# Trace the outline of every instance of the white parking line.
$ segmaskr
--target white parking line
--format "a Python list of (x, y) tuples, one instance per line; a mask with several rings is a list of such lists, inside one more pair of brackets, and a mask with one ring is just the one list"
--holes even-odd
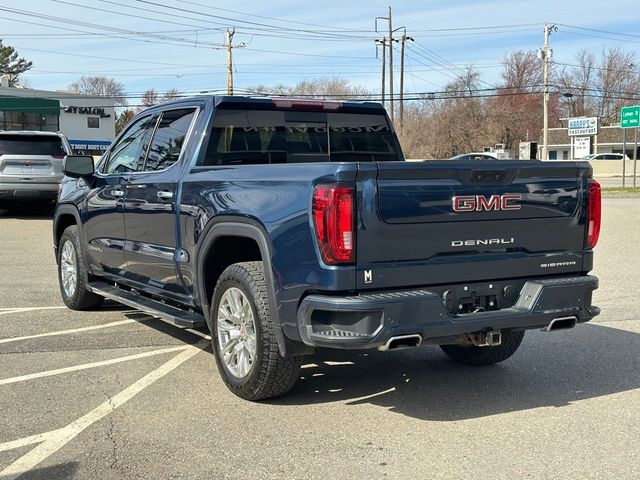
[(41, 378), (88, 369), (130, 361), (171, 352), (182, 351), (190, 347), (182, 345), (173, 347), (155, 350), (113, 359), (68, 367), (34, 373), (0, 380), (0, 386), (15, 383)]
[(12, 441), (7, 442), (0, 444), (0, 452), (6, 451), (42, 442), (48, 439), (52, 434), (57, 432), (57, 430), (52, 431), (38, 434)]
[(188, 328), (184, 330), (191, 333), (192, 333), (201, 337), (207, 340), (211, 340), (211, 336), (205, 333), (192, 329)]
[(109, 323), (73, 329), (38, 334), (26, 336), (0, 339), (0, 344), (13, 342), (37, 338), (70, 334), (94, 330), (112, 327), (130, 323), (139, 322), (140, 320), (128, 319)]
[(147, 387), (181, 365), (201, 351), (199, 345), (184, 347), (184, 351), (143, 377), (90, 412), (63, 428), (46, 433), (44, 442), (37, 446), (0, 472), (0, 479), (5, 480), (14, 480), (30, 470), (63, 447), (87, 428), (121, 406)]
[(24, 307), (8, 308), (4, 308), (0, 309), (0, 315), (15, 313), (19, 313), (40, 310), (66, 309), (66, 306), (53, 306), (51, 307)]

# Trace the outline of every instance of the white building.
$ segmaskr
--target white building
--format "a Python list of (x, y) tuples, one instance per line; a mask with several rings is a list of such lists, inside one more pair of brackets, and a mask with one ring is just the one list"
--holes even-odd
[(83, 95), (62, 91), (47, 91), (22, 88), (10, 88), (6, 86), (0, 86), (0, 130), (25, 130), (60, 131), (67, 137), (74, 151), (99, 156), (108, 147), (115, 137), (115, 101), (111, 98), (88, 95)]

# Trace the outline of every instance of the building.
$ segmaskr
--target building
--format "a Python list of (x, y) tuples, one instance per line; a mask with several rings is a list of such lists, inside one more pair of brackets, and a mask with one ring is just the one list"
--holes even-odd
[[(588, 147), (589, 153), (623, 153), (623, 129), (618, 125), (613, 126), (601, 126), (598, 135), (591, 136), (590, 143)], [(571, 139), (568, 135), (568, 128), (549, 128), (549, 160), (561, 160), (572, 159), (573, 156)], [(625, 152), (629, 158), (633, 158), (634, 148), (635, 133), (633, 129), (626, 129), (626, 148)], [(640, 158), (640, 148), (638, 148), (638, 158)]]
[(62, 91), (47, 91), (22, 88), (9, 88), (5, 82), (0, 88), (0, 130), (32, 130), (62, 132), (68, 139), (74, 152), (100, 156), (108, 147), (115, 137), (115, 99), (97, 96), (76, 94)]

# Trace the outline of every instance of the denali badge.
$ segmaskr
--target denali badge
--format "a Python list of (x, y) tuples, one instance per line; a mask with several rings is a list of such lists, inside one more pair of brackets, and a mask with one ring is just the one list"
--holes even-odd
[(479, 239), (459, 240), (455, 240), (450, 243), (452, 247), (474, 246), (487, 245), (497, 245), (514, 244), (514, 238), (493, 238), (491, 239)]
[(521, 194), (506, 194), (504, 195), (494, 195), (487, 197), (480, 195), (456, 196), (452, 197), (452, 207), (454, 211), (459, 212), (502, 210), (521, 210), (521, 205), (516, 202), (522, 199)]

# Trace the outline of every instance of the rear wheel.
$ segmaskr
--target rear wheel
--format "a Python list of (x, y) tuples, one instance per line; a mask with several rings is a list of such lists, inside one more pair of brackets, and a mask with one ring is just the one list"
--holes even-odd
[(247, 400), (259, 400), (279, 396), (288, 392), (297, 381), (301, 364), (301, 357), (281, 357), (275, 335), (276, 329), (270, 311), (262, 262), (244, 262), (232, 265), (223, 272), (219, 279), (214, 292), (211, 311), (212, 329), (212, 343), (219, 372), (228, 388), (236, 395)]
[(524, 337), (524, 330), (518, 331), (502, 331), (502, 345), (490, 347), (479, 347), (472, 345), (440, 345), (441, 349), (453, 360), (460, 364), (475, 366), (490, 365), (504, 361), (513, 355), (519, 347)]
[(87, 289), (86, 278), (88, 278), (86, 262), (81, 252), (81, 246), (76, 225), (67, 227), (61, 236), (58, 248), (58, 273), (61, 295), (66, 306), (74, 310), (86, 310), (95, 308), (103, 304), (104, 298), (91, 292)]

